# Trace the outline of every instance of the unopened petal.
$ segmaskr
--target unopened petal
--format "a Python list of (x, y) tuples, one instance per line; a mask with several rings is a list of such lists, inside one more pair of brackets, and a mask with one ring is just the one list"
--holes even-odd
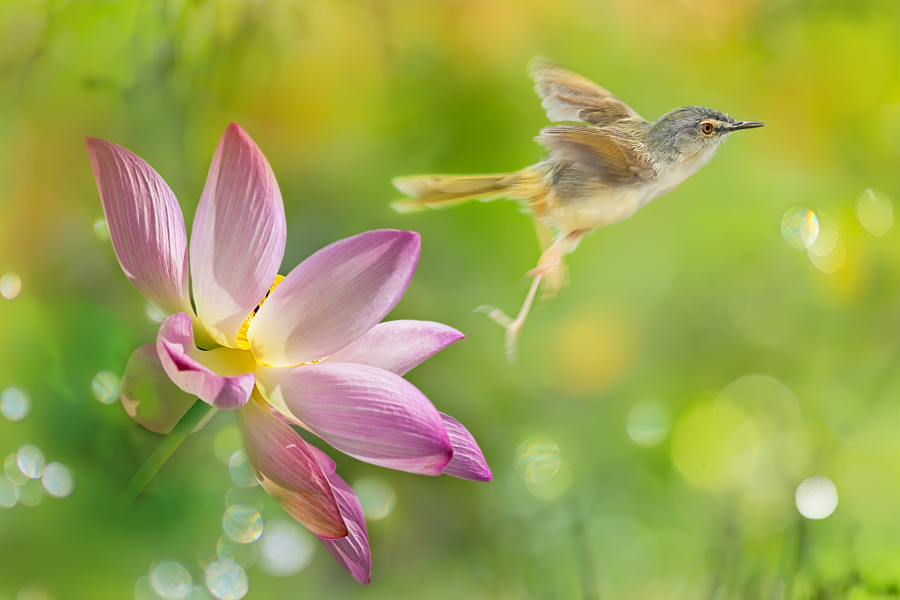
[(328, 479), (337, 498), (348, 532), (346, 537), (331, 540), (319, 538), (326, 550), (361, 584), (366, 585), (370, 582), (371, 574), (371, 558), (367, 535), (366, 523), (360, 501), (351, 488), (337, 474), (331, 474)]
[(477, 481), (488, 481), (492, 480), (492, 475), (481, 450), (471, 433), (455, 419), (441, 412), (441, 417), (448, 433), (453, 447), (453, 455), (450, 461), (443, 470), (443, 474), (465, 479)]
[(348, 528), (343, 519), (336, 496), (319, 461), (318, 452), (310, 446), (294, 431), (254, 399), (238, 412), (238, 419), (249, 463), (264, 489), (281, 504), (285, 511), (319, 537), (331, 539), (347, 536)]
[(329, 356), (326, 361), (364, 364), (384, 369), (401, 376), (446, 347), (465, 337), (462, 333), (448, 326), (434, 322), (407, 320), (397, 320), (377, 324), (360, 338)]
[(225, 346), (236, 347), (236, 337), (241, 326), (269, 289), (277, 273), (285, 249), (286, 227), (282, 198), (272, 170), (264, 155), (249, 136), (237, 124), (230, 124), (217, 146), (193, 224), (190, 258), (194, 297), (200, 319), (215, 340)]
[(260, 362), (274, 366), (293, 365), (323, 358), (355, 341), (379, 322), (398, 302), (408, 287), (418, 260), (420, 244), (419, 236), (414, 232), (378, 229), (336, 242), (317, 252), (294, 269), (270, 295), (251, 324), (248, 333), (252, 351)]
[(257, 384), (264, 397), (279, 409), (290, 413), (333, 447), (351, 456), (376, 465), (426, 475), (439, 475), (451, 458), (452, 450), (451, 442), (439, 413), (425, 396), (411, 384), (393, 373), (369, 366), (344, 363), (321, 363), (287, 368), (257, 367)]
[(95, 138), (85, 138), (114, 251), (125, 274), (150, 303), (167, 315), (177, 312), (192, 312), (188, 291), (187, 242), (182, 212), (174, 195), (166, 183), (145, 161), (121, 146)]
[(250, 352), (221, 348), (211, 351), (204, 351), (197, 349), (194, 342), (191, 319), (186, 313), (175, 313), (160, 326), (156, 347), (161, 362), (167, 374), (176, 385), (187, 393), (192, 394), (215, 407), (225, 409), (236, 409), (246, 404), (254, 387), (255, 375), (251, 370), (254, 365)]
[[(122, 405), (129, 416), (146, 428), (157, 433), (168, 434), (196, 401), (196, 397), (186, 393), (176, 386), (165, 371), (160, 360), (155, 346), (149, 344), (139, 348), (133, 352), (126, 366), (122, 377), (120, 397)], [(201, 429), (216, 411), (212, 410), (193, 431)]]

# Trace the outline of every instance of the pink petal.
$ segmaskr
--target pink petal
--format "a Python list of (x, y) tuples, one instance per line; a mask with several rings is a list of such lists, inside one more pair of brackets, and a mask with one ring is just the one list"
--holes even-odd
[(120, 264), (127, 277), (149, 302), (167, 315), (177, 312), (193, 313), (188, 293), (187, 244), (182, 212), (174, 195), (163, 179), (143, 160), (124, 148), (107, 141), (89, 137), (85, 139), (101, 200), (113, 247)]
[(249, 462), (262, 486), (292, 516), (316, 535), (330, 539), (347, 536), (348, 528), (342, 517), (338, 502), (316, 453), (297, 433), (254, 400), (246, 404), (238, 413), (238, 420)]
[(336, 470), (336, 464), (326, 453), (312, 445), (308, 445), (308, 446), (312, 453), (316, 458), (324, 473), (328, 476), (332, 475)]
[[(154, 345), (144, 345), (133, 352), (125, 368), (121, 381), (120, 396), (122, 405), (129, 416), (148, 429), (157, 433), (168, 434), (196, 401), (195, 397), (184, 392), (175, 385), (164, 370)], [(201, 429), (216, 411), (212, 410), (193, 431)]]
[(397, 320), (377, 324), (360, 338), (329, 356), (326, 362), (339, 362), (364, 364), (381, 368), (402, 376), (408, 371), (451, 344), (465, 337), (462, 333), (448, 326), (433, 322), (406, 320)]
[(361, 584), (366, 585), (370, 582), (371, 564), (371, 557), (368, 542), (366, 525), (360, 501), (351, 488), (337, 474), (331, 474), (328, 479), (336, 496), (349, 533), (345, 538), (331, 540), (319, 538), (326, 550)]
[(271, 294), (251, 324), (248, 335), (253, 353), (260, 362), (274, 366), (288, 366), (323, 358), (346, 346), (371, 329), (395, 306), (409, 285), (419, 256), (420, 238), (415, 232), (378, 229), (336, 242), (319, 251), (295, 268)]
[(453, 455), (449, 463), (445, 466), (443, 473), (451, 476), (478, 481), (492, 481), (492, 474), (485, 460), (482, 452), (474, 438), (464, 426), (448, 415), (440, 413), (442, 419), (451, 441), (453, 448)]
[(224, 133), (217, 147), (197, 210), (192, 232), (190, 257), (194, 297), (200, 319), (215, 340), (225, 346), (236, 347), (236, 336), (241, 326), (272, 285), (283, 257), (286, 237), (286, 226), (282, 198), (272, 170), (265, 157), (249, 136), (237, 124), (231, 124)]
[(278, 409), (290, 413), (333, 447), (366, 462), (390, 468), (434, 476), (442, 472), (452, 455), (452, 446), (440, 415), (428, 399), (414, 386), (397, 375), (374, 367), (344, 363), (321, 363), (282, 368), (271, 368), (260, 365), (257, 370), (257, 384), (264, 397)]
[(176, 313), (167, 319), (159, 328), (156, 348), (163, 367), (173, 382), (184, 391), (194, 395), (217, 408), (236, 409), (246, 404), (254, 387), (256, 375), (252, 372), (254, 362), (249, 352), (224, 348), (207, 351), (200, 350), (195, 346), (191, 320), (187, 313)]

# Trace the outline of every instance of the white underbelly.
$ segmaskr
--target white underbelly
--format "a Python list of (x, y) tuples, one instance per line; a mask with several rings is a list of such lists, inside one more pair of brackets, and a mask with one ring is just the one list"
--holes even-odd
[(611, 187), (598, 184), (582, 186), (574, 195), (571, 189), (564, 190), (568, 196), (552, 198), (550, 202), (552, 209), (549, 215), (560, 230), (571, 231), (600, 228), (617, 223), (629, 218), (639, 209), (655, 199), (671, 191), (698, 170), (702, 163), (695, 163), (693, 167), (683, 164), (662, 172), (652, 181), (639, 186)]
[(609, 188), (599, 188), (596, 194), (589, 196), (574, 198), (569, 198), (557, 205), (557, 210), (553, 211), (553, 218), (559, 228), (566, 231), (573, 231), (583, 229), (593, 229), (614, 224), (629, 218), (641, 207), (652, 199), (647, 195), (651, 190), (643, 188), (632, 188), (613, 190)]

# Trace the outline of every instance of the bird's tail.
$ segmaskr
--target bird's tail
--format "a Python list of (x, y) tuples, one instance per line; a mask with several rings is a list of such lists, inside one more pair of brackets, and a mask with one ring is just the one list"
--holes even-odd
[(394, 202), (390, 205), (399, 212), (414, 212), (430, 208), (443, 208), (474, 200), (485, 202), (501, 198), (516, 199), (526, 199), (534, 197), (540, 189), (541, 178), (535, 169), (529, 168), (521, 171), (503, 174), (468, 176), (429, 175), (397, 178), (393, 180), (394, 186), (409, 197)]

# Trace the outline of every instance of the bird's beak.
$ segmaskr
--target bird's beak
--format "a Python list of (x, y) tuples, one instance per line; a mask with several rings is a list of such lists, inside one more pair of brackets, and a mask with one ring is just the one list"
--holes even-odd
[(766, 123), (754, 121), (737, 121), (729, 126), (730, 131), (753, 128), (764, 127)]

